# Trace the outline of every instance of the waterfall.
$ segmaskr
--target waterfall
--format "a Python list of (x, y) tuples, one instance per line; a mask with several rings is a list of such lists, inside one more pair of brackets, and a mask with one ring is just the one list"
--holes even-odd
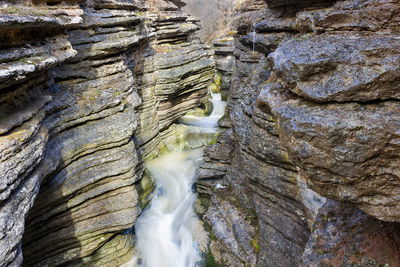
[(197, 219), (193, 207), (195, 199), (195, 195), (192, 190), (197, 163), (201, 158), (202, 154), (201, 150), (186, 152), (174, 152), (161, 157), (145, 165), (156, 181), (157, 185), (156, 194), (152, 201), (150, 208), (146, 210), (136, 223), (137, 244), (142, 260), (141, 266), (152, 267), (159, 267), (163, 266), (168, 267), (187, 267), (194, 266), (201, 260), (200, 253), (194, 238), (197, 223)]
[(201, 127), (206, 128), (216, 128), (218, 125), (218, 120), (224, 115), (226, 106), (226, 102), (221, 100), (223, 99), (222, 98), (221, 93), (212, 93), (211, 91), (211, 98), (209, 101), (212, 103), (213, 107), (212, 113), (207, 117), (196, 116), (190, 115), (183, 116), (181, 119), (182, 122), (189, 125)]
[[(140, 259), (130, 264), (135, 266), (154, 267), (193, 267), (201, 265), (201, 253), (196, 238), (199, 234), (200, 224), (193, 207), (196, 197), (193, 191), (192, 187), (195, 180), (195, 173), (202, 156), (202, 149), (180, 152), (173, 152), (155, 159), (146, 163), (146, 167), (156, 181), (157, 186), (150, 207), (143, 212), (136, 223), (135, 227), (137, 239), (137, 247)], [(221, 94), (215, 94), (211, 93), (212, 98), (213, 110), (209, 117), (200, 117), (192, 116), (188, 118), (187, 123), (197, 127), (204, 127), (208, 129), (212, 127), (217, 127), (218, 120), (223, 116), (226, 104), (221, 98)]]

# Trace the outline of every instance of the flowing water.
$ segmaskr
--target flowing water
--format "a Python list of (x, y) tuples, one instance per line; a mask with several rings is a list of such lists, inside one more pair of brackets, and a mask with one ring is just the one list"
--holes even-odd
[(226, 102), (222, 101), (221, 94), (219, 93), (211, 93), (212, 98), (209, 100), (212, 104), (213, 105), (213, 109), (210, 115), (206, 117), (189, 115), (184, 116), (180, 119), (186, 124), (187, 124), (204, 128), (214, 128), (218, 127), (218, 121), (224, 114), (226, 106)]
[[(196, 239), (199, 231), (199, 220), (196, 215), (193, 207), (196, 197), (193, 191), (192, 187), (195, 180), (195, 173), (202, 156), (202, 149), (180, 152), (172, 152), (146, 163), (146, 167), (156, 181), (157, 186), (150, 207), (144, 211), (136, 223), (135, 227), (137, 239), (137, 246), (140, 258), (136, 265), (147, 267), (193, 267), (201, 265), (201, 253)], [(221, 100), (221, 94), (212, 94), (213, 112), (207, 117), (186, 116), (186, 123), (199, 127), (203, 127), (206, 132), (212, 128), (216, 128), (219, 120), (224, 114), (225, 106), (225, 102)]]

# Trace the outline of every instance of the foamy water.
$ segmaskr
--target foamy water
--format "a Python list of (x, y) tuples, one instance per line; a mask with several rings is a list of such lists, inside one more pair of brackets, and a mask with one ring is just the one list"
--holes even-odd
[(188, 115), (182, 117), (181, 120), (186, 124), (207, 128), (214, 128), (218, 127), (218, 120), (224, 115), (226, 106), (226, 102), (221, 100), (221, 94), (219, 93), (211, 93), (212, 98), (209, 101), (212, 103), (213, 107), (212, 113), (209, 116), (205, 117), (196, 116)]
[[(193, 207), (196, 197), (192, 188), (195, 181), (195, 172), (202, 158), (202, 149), (182, 152), (173, 152), (146, 163), (146, 167), (156, 182), (157, 186), (150, 207), (143, 212), (136, 223), (135, 228), (137, 240), (138, 258), (132, 259), (128, 266), (157, 267), (193, 267), (201, 265), (201, 253), (198, 245), (199, 227), (199, 220), (196, 215)], [(185, 123), (209, 129), (217, 127), (218, 121), (224, 114), (226, 104), (221, 99), (221, 94), (212, 94), (213, 112), (207, 117), (187, 116)]]
[(197, 230), (197, 218), (193, 208), (195, 197), (192, 188), (194, 181), (196, 168), (202, 156), (202, 150), (197, 150), (188, 152), (178, 152), (170, 153), (154, 160), (145, 165), (156, 181), (157, 185), (156, 194), (151, 203), (151, 207), (144, 212), (136, 223), (137, 246), (141, 257), (141, 262), (138, 266), (155, 267), (165, 267), (169, 266), (182, 267), (188, 267), (195, 266), (201, 259), (200, 252), (194, 239), (196, 228)]

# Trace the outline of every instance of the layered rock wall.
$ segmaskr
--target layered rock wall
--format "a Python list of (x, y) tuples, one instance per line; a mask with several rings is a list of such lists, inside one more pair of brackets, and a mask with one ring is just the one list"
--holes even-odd
[[(204, 209), (201, 215), (211, 233), (210, 254), (218, 263), (230, 266), (365, 266), (369, 264), (398, 266), (399, 178), (399, 144), (400, 18), (400, 3), (396, 0), (344, 0), (340, 1), (308, 0), (245, 0), (238, 8), (234, 36), (220, 39), (214, 43), (216, 67), (220, 74), (214, 80), (228, 100), (228, 112), (219, 124), (228, 129), (215, 144), (206, 148), (197, 186)], [(151, 182), (142, 178), (143, 160), (157, 156), (180, 128), (173, 123), (190, 109), (203, 103), (214, 71), (212, 52), (193, 35), (199, 28), (196, 21), (179, 10), (185, 4), (179, 0), (167, 1), (116, 0), (34, 1), (2, 1), (0, 10), (0, 266), (38, 266), (116, 266), (130, 260), (134, 254), (135, 237), (131, 229), (151, 189)]]
[(141, 183), (143, 159), (163, 140), (160, 132), (165, 131), (180, 116), (203, 101), (214, 70), (211, 52), (193, 36), (198, 29), (196, 22), (180, 10), (181, 2), (160, 2), (154, 7), (143, 1), (102, 0), (98, 1), (47, 1), (8, 2), (0, 5), (0, 38), (1, 42), (0, 63), (0, 136), (1, 142), (0, 181), (1, 191), (0, 222), (0, 266), (19, 266), (22, 262), (21, 244), (23, 244), (24, 266), (116, 266), (130, 260), (134, 253), (134, 236), (130, 230), (141, 211)]
[[(362, 267), (367, 262), (397, 266), (392, 259), (398, 259), (398, 235), (385, 238), (385, 253), (380, 255), (368, 245), (379, 232), (376, 219), (398, 223), (398, 163), (399, 115), (398, 98), (400, 42), (398, 27), (400, 5), (398, 1), (385, 0), (337, 1), (267, 1), (245, 1), (240, 9), (234, 23), (238, 33), (235, 37), (235, 69), (229, 94), (228, 109), (230, 123), (221, 122), (232, 127), (217, 144), (207, 149), (205, 161), (201, 166), (200, 177), (206, 180), (203, 192), (209, 194), (210, 185), (223, 184), (214, 188), (209, 207), (204, 216), (212, 232), (211, 251), (217, 262), (228, 265), (243, 266), (335, 266), (343, 264), (355, 264)], [(336, 219), (337, 242), (329, 243), (329, 236), (318, 236), (329, 233)], [(381, 223), (382, 233), (390, 232), (397, 224)], [(318, 215), (319, 209), (324, 203), (324, 197), (339, 201), (336, 207), (330, 199)], [(337, 254), (333, 253), (345, 242), (351, 242)], [(351, 233), (347, 223), (354, 228), (360, 226), (360, 231)], [(331, 218), (325, 222), (322, 214), (330, 214)], [(355, 208), (366, 212), (371, 218)], [(326, 249), (318, 250), (320, 244)]]

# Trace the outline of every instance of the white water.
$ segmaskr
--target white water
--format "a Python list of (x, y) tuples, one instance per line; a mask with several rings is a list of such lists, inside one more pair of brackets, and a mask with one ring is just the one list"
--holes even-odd
[(181, 120), (183, 123), (195, 126), (206, 128), (216, 128), (218, 125), (218, 121), (224, 114), (226, 106), (226, 102), (222, 101), (221, 94), (219, 93), (211, 93), (212, 98), (209, 101), (212, 103), (213, 107), (212, 113), (207, 117), (204, 117), (188, 115), (182, 117)]
[[(197, 244), (199, 224), (199, 220), (196, 215), (193, 207), (196, 197), (192, 188), (195, 178), (195, 172), (202, 157), (202, 149), (182, 152), (174, 152), (158, 158), (147, 163), (146, 167), (156, 181), (157, 187), (150, 207), (142, 213), (135, 226), (139, 256), (139, 261), (135, 259), (131, 261), (132, 266), (155, 267), (193, 267), (201, 265), (201, 253)], [(226, 104), (221, 99), (221, 94), (212, 94), (212, 101), (214, 108), (212, 114), (207, 117), (198, 117), (192, 116), (187, 120), (188, 124), (208, 128), (213, 127), (217, 127), (218, 120), (223, 116)]]
[(155, 179), (157, 184), (156, 194), (151, 203), (151, 207), (142, 214), (136, 224), (136, 232), (138, 249), (142, 259), (141, 266), (152, 267), (188, 267), (195, 266), (201, 259), (200, 252), (194, 239), (197, 223), (197, 219), (193, 209), (195, 198), (192, 187), (194, 181), (197, 162), (201, 159), (202, 153), (199, 149), (191, 152), (176, 152), (167, 154), (146, 164), (147, 168)]

